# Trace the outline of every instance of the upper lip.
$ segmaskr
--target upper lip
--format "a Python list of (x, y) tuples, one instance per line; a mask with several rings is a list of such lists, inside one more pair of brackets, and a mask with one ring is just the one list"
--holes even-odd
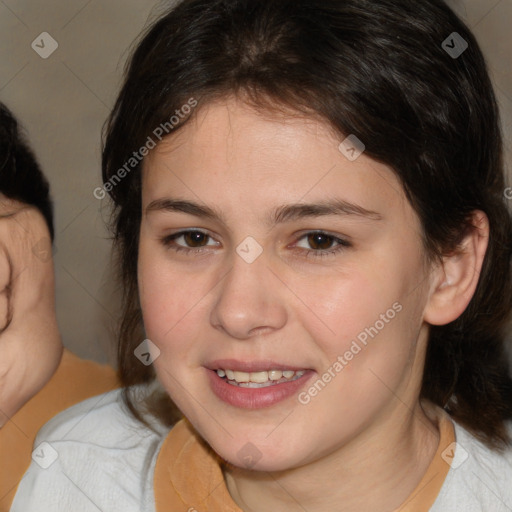
[(296, 366), (282, 363), (271, 360), (249, 361), (244, 361), (232, 359), (223, 359), (221, 360), (216, 360), (206, 364), (205, 367), (211, 370), (218, 370), (218, 369), (248, 372), (248, 373), (275, 370), (283, 370), (294, 371), (307, 370), (308, 368), (304, 366)]

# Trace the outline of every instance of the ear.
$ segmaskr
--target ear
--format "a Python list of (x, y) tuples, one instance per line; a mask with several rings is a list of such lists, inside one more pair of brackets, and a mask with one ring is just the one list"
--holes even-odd
[(442, 264), (434, 270), (431, 294), (425, 310), (424, 321), (432, 325), (445, 325), (455, 320), (464, 312), (475, 292), (479, 279), (488, 244), (489, 232), (489, 222), (487, 216), (484, 212), (478, 210), (473, 212), (471, 222), (473, 227), (453, 253), (443, 257)]
[(10, 293), (11, 267), (8, 254), (3, 244), (4, 240), (0, 239), (0, 333), (7, 327), (10, 315), (9, 313), (10, 307)]

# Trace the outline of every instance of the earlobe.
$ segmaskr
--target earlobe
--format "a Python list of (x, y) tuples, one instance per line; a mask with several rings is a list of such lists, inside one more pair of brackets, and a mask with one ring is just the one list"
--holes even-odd
[(473, 227), (464, 238), (456, 251), (443, 257), (442, 264), (434, 271), (432, 290), (425, 310), (424, 321), (432, 325), (445, 325), (455, 320), (464, 312), (475, 292), (479, 279), (488, 244), (489, 232), (489, 222), (486, 214), (481, 211), (473, 211), (471, 222)]

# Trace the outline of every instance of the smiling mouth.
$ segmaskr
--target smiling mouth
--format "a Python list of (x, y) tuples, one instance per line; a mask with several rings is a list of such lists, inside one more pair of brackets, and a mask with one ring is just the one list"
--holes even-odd
[(228, 383), (234, 386), (248, 388), (263, 388), (297, 380), (305, 374), (307, 370), (300, 370), (296, 371), (290, 370), (275, 370), (252, 372), (235, 371), (228, 369), (217, 369), (216, 371), (217, 375)]

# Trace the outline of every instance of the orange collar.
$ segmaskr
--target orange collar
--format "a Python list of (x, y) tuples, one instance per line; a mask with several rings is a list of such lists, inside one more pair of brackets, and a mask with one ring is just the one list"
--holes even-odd
[(165, 511), (188, 512), (218, 511), (223, 512), (243, 512), (233, 501), (226, 487), (223, 474), (220, 465), (220, 460), (210, 448), (203, 442), (199, 440), (188, 421), (182, 420), (172, 428), (162, 446), (156, 464), (154, 478), (155, 507), (157, 512)]
[[(170, 510), (178, 512), (243, 512), (234, 502), (227, 489), (221, 467), (221, 460), (197, 435), (187, 420), (181, 420), (172, 429), (164, 441), (157, 459), (154, 476), (155, 507), (157, 512), (162, 512)], [(427, 512), (434, 503), (448, 473), (449, 465), (442, 459), (442, 454), (455, 439), (454, 427), (450, 417), (437, 407), (437, 418), (440, 435), (440, 441), (436, 454), (422, 479), (408, 499), (396, 512)]]
[(409, 497), (395, 512), (428, 512), (434, 504), (442, 487), (450, 468), (449, 464), (443, 459), (443, 454), (455, 440), (455, 432), (453, 423), (449, 415), (441, 408), (435, 406), (435, 418), (439, 431), (440, 438), (438, 447), (433, 459), (423, 477)]

